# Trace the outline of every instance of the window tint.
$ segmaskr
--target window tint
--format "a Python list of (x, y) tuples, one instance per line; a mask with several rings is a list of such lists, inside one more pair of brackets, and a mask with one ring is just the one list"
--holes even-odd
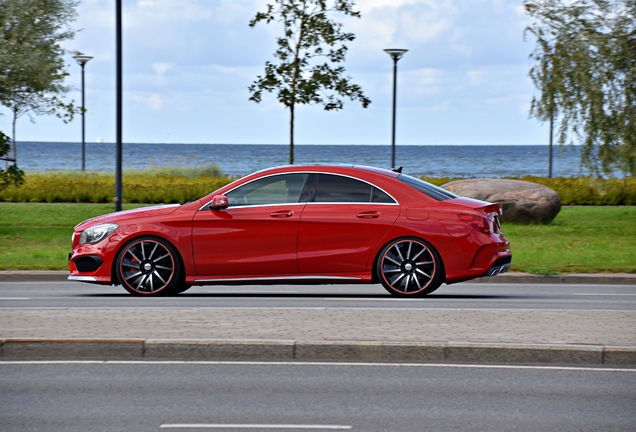
[(385, 193), (369, 184), (352, 178), (337, 175), (325, 174), (319, 174), (316, 187), (315, 202), (360, 203), (368, 203), (372, 202), (385, 203), (394, 203), (394, 200)]
[(280, 204), (287, 203), (297, 203), (300, 194), (308, 174), (282, 174), (263, 178), (253, 181), (238, 188), (226, 194), (227, 195), (230, 207), (253, 205)]
[(433, 185), (424, 181), (410, 176), (403, 174), (396, 178), (402, 182), (425, 194), (430, 197), (439, 201), (447, 200), (448, 199), (457, 198), (458, 196), (446, 190), (439, 187)]
[(377, 203), (395, 203), (395, 200), (385, 193), (377, 188), (373, 187), (372, 194), (373, 192), (372, 198), (372, 202)]

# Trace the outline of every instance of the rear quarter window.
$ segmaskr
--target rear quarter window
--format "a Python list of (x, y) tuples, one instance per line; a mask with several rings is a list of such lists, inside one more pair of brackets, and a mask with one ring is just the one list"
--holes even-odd
[(432, 198), (436, 200), (441, 201), (451, 199), (459, 197), (458, 196), (446, 190), (417, 178), (403, 174), (396, 178), (403, 183)]

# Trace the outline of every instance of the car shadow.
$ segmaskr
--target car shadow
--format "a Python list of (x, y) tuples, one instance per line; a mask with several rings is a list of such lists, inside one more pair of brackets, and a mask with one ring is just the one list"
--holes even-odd
[(390, 300), (401, 301), (413, 299), (415, 300), (438, 299), (458, 300), (459, 299), (476, 299), (480, 300), (497, 299), (518, 299), (537, 298), (535, 297), (515, 295), (465, 294), (430, 294), (426, 296), (409, 298), (405, 297), (392, 296), (389, 294), (351, 294), (309, 293), (247, 293), (243, 292), (237, 293), (226, 292), (218, 293), (190, 293), (187, 292), (176, 295), (165, 295), (142, 297), (144, 296), (135, 296), (125, 293), (112, 294), (108, 293), (80, 294), (76, 297), (99, 298), (112, 298), (125, 297), (134, 298), (161, 299), (172, 298), (176, 299), (201, 298), (284, 298), (317, 299), (332, 298), (347, 300), (367, 299)]

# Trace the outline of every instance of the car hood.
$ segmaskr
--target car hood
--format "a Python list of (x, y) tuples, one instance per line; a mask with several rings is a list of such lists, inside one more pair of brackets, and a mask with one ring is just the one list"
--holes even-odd
[(75, 226), (75, 230), (82, 230), (101, 223), (119, 223), (123, 221), (135, 218), (155, 216), (170, 214), (182, 205), (178, 204), (172, 204), (170, 205), (163, 205), (147, 207), (111, 213), (86, 220)]

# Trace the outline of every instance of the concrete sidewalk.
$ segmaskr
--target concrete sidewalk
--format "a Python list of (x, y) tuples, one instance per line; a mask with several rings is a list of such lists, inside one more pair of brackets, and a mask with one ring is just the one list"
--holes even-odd
[[(591, 273), (552, 275), (538, 275), (516, 272), (510, 272), (492, 277), (477, 278), (469, 282), (474, 283), (493, 283), (556, 284), (560, 283), (569, 284), (609, 284), (636, 285), (636, 274), (621, 273), (595, 274)], [(0, 282), (11, 282), (66, 281), (69, 275), (69, 271), (41, 270), (6, 270), (0, 272)]]
[(0, 315), (1, 359), (173, 359), (206, 360), (284, 360), (517, 363), (543, 363), (604, 365), (636, 367), (636, 311), (542, 310), (338, 308), (135, 308), (53, 309), (3, 309)]

